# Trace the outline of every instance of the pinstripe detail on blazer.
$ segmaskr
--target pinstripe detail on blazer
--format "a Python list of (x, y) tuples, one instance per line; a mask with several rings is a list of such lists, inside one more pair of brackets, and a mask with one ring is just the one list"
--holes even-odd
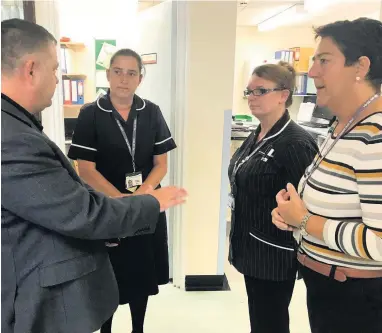
[[(275, 198), (277, 192), (286, 187), (287, 182), (297, 185), (306, 168), (312, 161), (317, 151), (317, 147), (312, 137), (304, 130), (290, 119), (287, 111), (265, 137), (266, 142), (256, 154), (252, 157), (240, 168), (236, 177), (238, 191), (235, 201), (235, 210), (232, 214), (232, 223), (230, 237), (230, 261), (241, 273), (261, 279), (266, 279), (278, 281), (293, 279), (296, 275), (296, 258), (295, 245), (292, 234), (279, 230), (271, 222), (271, 211), (277, 206)], [(236, 161), (249, 155), (255, 149), (257, 137), (260, 131), (260, 127), (250, 135), (234, 155), (229, 168), (229, 175), (232, 174), (233, 166)]]

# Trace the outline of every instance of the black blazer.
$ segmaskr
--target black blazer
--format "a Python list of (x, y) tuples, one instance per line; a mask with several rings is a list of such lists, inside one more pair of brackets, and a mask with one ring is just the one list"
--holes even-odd
[(1, 131), (2, 196), (1, 265), (2, 269), (1, 280), (1, 328), (2, 333), (72, 333), (95, 332), (112, 315), (118, 305), (118, 289), (103, 239), (154, 233), (159, 213), (159, 203), (151, 196), (128, 197), (119, 199), (110, 199), (103, 195), (88, 188), (80, 179), (65, 156), (56, 145), (43, 134), (41, 125), (27, 111), (2, 94)]
[[(271, 212), (277, 206), (275, 196), (289, 182), (297, 186), (305, 170), (309, 166), (317, 152), (317, 146), (311, 135), (291, 120), (287, 110), (282, 117), (264, 138), (265, 143), (239, 170), (236, 176), (237, 192), (235, 203), (235, 210), (232, 214), (232, 223), (230, 237), (230, 262), (242, 273), (256, 278), (279, 281), (293, 279), (296, 275), (296, 260), (295, 245), (292, 233), (279, 230), (272, 223)], [(235, 162), (249, 156), (257, 145), (256, 141), (261, 129), (260, 125), (255, 132), (251, 134), (233, 156), (229, 168), (229, 176), (231, 176)]]

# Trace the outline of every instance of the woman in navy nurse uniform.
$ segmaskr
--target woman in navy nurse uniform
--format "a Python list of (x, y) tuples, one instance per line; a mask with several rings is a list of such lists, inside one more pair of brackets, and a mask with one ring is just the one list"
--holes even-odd
[[(136, 95), (135, 92), (141, 82), (143, 65), (141, 57), (131, 49), (120, 49), (111, 59), (107, 77), (111, 87), (108, 93), (92, 103), (85, 105), (80, 112), (68, 156), (78, 161), (79, 172), (82, 179), (96, 190), (113, 197), (129, 194), (144, 194), (150, 187), (157, 188), (167, 172), (167, 153), (177, 147), (175, 143), (159, 107), (155, 104)], [(142, 333), (148, 300), (148, 296), (158, 294), (158, 285), (168, 284), (169, 278), (168, 249), (166, 215), (162, 212), (155, 234), (107, 241), (110, 257), (119, 287), (120, 297), (120, 304), (129, 304), (130, 308), (134, 333)], [(101, 327), (101, 333), (111, 333), (112, 317)]]

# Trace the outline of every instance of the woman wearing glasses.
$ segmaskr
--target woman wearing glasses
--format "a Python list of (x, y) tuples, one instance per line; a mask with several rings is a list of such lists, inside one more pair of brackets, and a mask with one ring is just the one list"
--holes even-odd
[(260, 120), (260, 124), (255, 132), (251, 134), (233, 156), (229, 169), (231, 187), (230, 204), (232, 211), (232, 223), (230, 237), (230, 262), (244, 276), (248, 298), (250, 320), (252, 333), (289, 333), (289, 317), (288, 308), (294, 287), (297, 269), (295, 245), (292, 235), (281, 231), (272, 224), (271, 211), (277, 206), (275, 196), (281, 188), (285, 188), (288, 183), (297, 184), (306, 168), (314, 158), (317, 148), (313, 138), (304, 130), (291, 120), (287, 109), (292, 103), (292, 95), (295, 88), (295, 71), (288, 63), (262, 65), (254, 70), (244, 94), (248, 97), (248, 105), (253, 115)]
[[(143, 67), (141, 57), (131, 49), (121, 49), (112, 56), (107, 76), (110, 86), (108, 93), (94, 102), (84, 106), (79, 115), (68, 157), (78, 160), (79, 173), (83, 180), (95, 189), (109, 196), (116, 197), (128, 194), (144, 194), (150, 187), (157, 188), (167, 171), (167, 153), (177, 147), (158, 106), (151, 102), (140, 98), (135, 93), (142, 79), (142, 71)], [(148, 296), (158, 294), (158, 286), (169, 282), (168, 250), (166, 216), (162, 213), (154, 235), (133, 237), (116, 240), (108, 240), (109, 253), (119, 288), (121, 304), (129, 303), (132, 319), (133, 333), (142, 333)], [(101, 328), (101, 333), (111, 333), (112, 317)]]
[(316, 35), (320, 40), (309, 75), (313, 78), (317, 89), (317, 103), (330, 109), (336, 117), (331, 130), (318, 155), (301, 180), (298, 194), (294, 186), (289, 185), (287, 191), (283, 190), (277, 196), (278, 208), (273, 211), (273, 222), (282, 230), (295, 229), (300, 243), (298, 254), (301, 272), (307, 287), (307, 299), (309, 316), (312, 333), (373, 333), (382, 332), (382, 100), (381, 95), (382, 73), (382, 23), (376, 20), (361, 18), (353, 21), (340, 21), (317, 28)]

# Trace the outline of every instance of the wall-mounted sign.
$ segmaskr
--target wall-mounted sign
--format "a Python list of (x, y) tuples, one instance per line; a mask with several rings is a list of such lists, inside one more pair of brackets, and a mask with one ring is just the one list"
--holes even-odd
[(96, 70), (104, 70), (108, 68), (109, 67), (109, 63), (112, 56), (117, 50), (116, 45), (116, 40), (95, 40), (95, 50), (96, 66)]
[(141, 55), (143, 63), (144, 64), (157, 64), (157, 53), (151, 53), (149, 54), (143, 54)]
[(96, 70), (95, 76), (95, 80), (96, 94), (98, 98), (100, 94), (106, 94), (109, 87), (109, 83), (108, 83), (106, 75), (106, 71), (109, 67), (111, 57), (117, 50), (116, 44), (116, 40), (107, 39), (109, 40), (101, 39), (95, 39), (95, 72)]

